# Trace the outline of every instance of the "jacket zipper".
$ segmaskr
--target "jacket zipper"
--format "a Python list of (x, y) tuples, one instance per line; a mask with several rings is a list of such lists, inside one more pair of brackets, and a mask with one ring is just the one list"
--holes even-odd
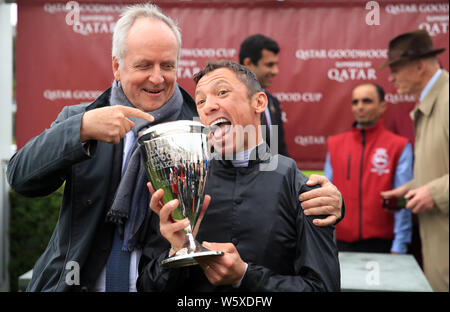
[(364, 162), (365, 144), (366, 142), (365, 131), (363, 128), (361, 131), (362, 139), (361, 144), (362, 142), (362, 149), (360, 165), (359, 189), (359, 239), (362, 240), (362, 188), (363, 168)]

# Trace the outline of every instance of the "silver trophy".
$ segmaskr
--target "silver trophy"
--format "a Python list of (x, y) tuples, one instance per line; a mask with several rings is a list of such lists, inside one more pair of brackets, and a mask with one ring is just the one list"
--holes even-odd
[(180, 204), (173, 213), (173, 219), (181, 220), (187, 217), (191, 224), (184, 229), (186, 236), (183, 247), (172, 256), (162, 261), (162, 266), (173, 267), (178, 267), (198, 264), (194, 259), (205, 256), (222, 255), (222, 252), (212, 251), (201, 246), (193, 237), (193, 230), (196, 226), (199, 215), (201, 211), (204, 198), (204, 192), (210, 155), (208, 145), (206, 127), (197, 121), (175, 121), (158, 124), (149, 128), (142, 133), (139, 138), (140, 149), (143, 154), (150, 180), (155, 191), (159, 189), (164, 189), (164, 203), (177, 198)]

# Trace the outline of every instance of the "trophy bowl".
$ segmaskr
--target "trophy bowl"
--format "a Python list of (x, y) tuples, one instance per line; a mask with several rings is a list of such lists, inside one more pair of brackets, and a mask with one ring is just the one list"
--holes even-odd
[(220, 255), (224, 252), (212, 251), (200, 245), (193, 236), (193, 232), (203, 205), (205, 185), (208, 171), (208, 164), (210, 157), (206, 127), (198, 121), (183, 120), (163, 123), (150, 127), (139, 136), (138, 142), (143, 155), (149, 178), (155, 191), (159, 189), (164, 189), (164, 203), (174, 199), (179, 199), (179, 206), (173, 211), (173, 218), (178, 221), (188, 217), (191, 224), (184, 229), (186, 235), (183, 247), (173, 255), (163, 260), (162, 265), (168, 267), (178, 267), (198, 264), (195, 259), (199, 257)]

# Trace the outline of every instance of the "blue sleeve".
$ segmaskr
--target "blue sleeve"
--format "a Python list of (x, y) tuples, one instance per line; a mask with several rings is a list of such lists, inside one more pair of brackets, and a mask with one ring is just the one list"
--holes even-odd
[(331, 166), (329, 153), (327, 151), (326, 157), (324, 169), (324, 174), (331, 183), (332, 183), (333, 174), (333, 170)]
[[(391, 252), (402, 253), (402, 254), (407, 253), (409, 243), (411, 243), (412, 235), (412, 214), (410, 210), (404, 208), (394, 214), (394, 238), (391, 250)], [(397, 165), (395, 173), (393, 187), (396, 188), (413, 179), (413, 151), (410, 143), (408, 143), (403, 150)]]

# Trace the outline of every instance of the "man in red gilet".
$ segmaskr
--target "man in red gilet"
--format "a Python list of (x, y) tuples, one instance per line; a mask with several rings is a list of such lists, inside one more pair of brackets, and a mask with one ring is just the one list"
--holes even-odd
[(346, 204), (346, 218), (336, 226), (336, 236), (338, 243), (338, 249), (342, 251), (404, 253), (408, 252), (408, 245), (411, 241), (412, 225), (410, 211), (403, 208), (397, 211), (390, 211), (383, 207), (383, 201), (380, 192), (384, 191), (403, 184), (412, 179), (413, 155), (411, 145), (406, 138), (397, 135), (385, 129), (381, 118), (386, 108), (383, 89), (378, 85), (371, 83), (364, 83), (354, 88), (352, 92), (352, 112), (356, 120), (351, 130), (328, 139), (328, 151), (325, 167), (325, 174), (341, 191)]

